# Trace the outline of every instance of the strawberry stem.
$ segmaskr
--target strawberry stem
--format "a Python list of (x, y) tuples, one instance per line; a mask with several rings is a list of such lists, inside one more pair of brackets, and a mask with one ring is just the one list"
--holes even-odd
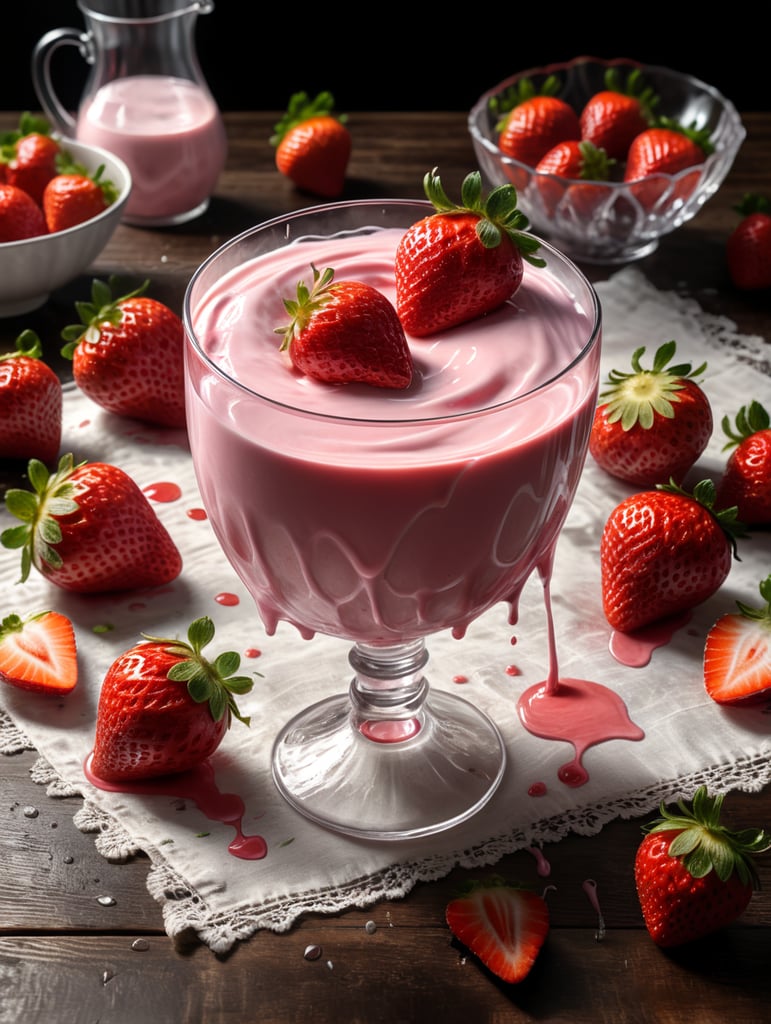
[(713, 870), (721, 881), (726, 882), (735, 871), (743, 884), (751, 883), (756, 888), (759, 884), (752, 857), (771, 848), (771, 836), (762, 829), (746, 829), (740, 832), (731, 831), (719, 822), (724, 798), (721, 794), (710, 796), (705, 785), (697, 788), (690, 806), (681, 800), (676, 803), (680, 813), (668, 811), (662, 801), (659, 809), (661, 817), (642, 827), (644, 832), (650, 833), (680, 830), (669, 845), (669, 856), (680, 857), (685, 867), (694, 878), (703, 878)]
[(249, 693), (254, 685), (250, 677), (236, 674), (240, 667), (240, 656), (232, 651), (219, 654), (212, 663), (201, 652), (211, 642), (215, 633), (214, 623), (207, 615), (193, 621), (187, 630), (187, 642), (176, 639), (157, 637), (142, 633), (143, 637), (149, 642), (163, 646), (167, 654), (179, 659), (169, 670), (167, 676), (168, 680), (186, 683), (189, 695), (197, 703), (208, 703), (210, 712), (214, 721), (219, 721), (227, 714), (229, 728), (234, 717), (248, 726), (251, 718), (240, 713), (233, 695)]
[(483, 192), (481, 175), (479, 171), (470, 172), (464, 179), (461, 188), (461, 205), (456, 204), (449, 199), (442, 185), (438, 170), (436, 167), (424, 176), (423, 182), (425, 194), (434, 206), (437, 214), (474, 214), (479, 218), (476, 227), (476, 233), (483, 245), (489, 249), (497, 247), (505, 234), (520, 251), (526, 261), (536, 267), (545, 267), (545, 260), (535, 255), (541, 243), (534, 236), (524, 233), (529, 226), (528, 218), (517, 208), (517, 192), (513, 185), (496, 186), (486, 197)]

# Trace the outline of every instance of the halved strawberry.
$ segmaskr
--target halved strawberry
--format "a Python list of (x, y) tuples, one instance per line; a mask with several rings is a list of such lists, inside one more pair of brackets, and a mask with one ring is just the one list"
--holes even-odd
[(410, 385), (413, 371), (412, 357), (396, 310), (386, 296), (370, 285), (356, 281), (334, 281), (334, 269), (326, 268), (322, 273), (312, 264), (313, 282), (311, 289), (302, 281), (298, 282), (296, 298), (283, 300), (290, 321), (275, 331), (282, 336), (281, 351), (287, 351), (294, 367), (302, 373), (326, 383), (339, 384), (358, 382), (377, 387), (404, 389)]
[(482, 883), (472, 883), (467, 892), (448, 903), (445, 914), (447, 923), (454, 936), (473, 953), (497, 976), (509, 983), (520, 982), (528, 975), (549, 932), (549, 911), (544, 898), (529, 890), (511, 886), (498, 879)]
[(535, 237), (527, 234), (528, 220), (517, 207), (517, 193), (512, 185), (499, 186), (484, 197), (480, 172), (470, 172), (462, 182), (460, 206), (449, 200), (435, 169), (424, 176), (424, 189), (436, 211), (411, 226), (400, 239), (395, 258), (396, 308), (405, 330), (416, 337), (424, 337), (468, 321), (498, 308), (516, 292), (523, 278), (523, 260), (542, 268), (546, 262), (535, 254), (541, 244)]
[(72, 623), (66, 616), (54, 611), (44, 611), (23, 619), (15, 613), (5, 617), (0, 625), (0, 679), (9, 684), (22, 689), (44, 693), (65, 694), (75, 687), (78, 676), (76, 642)]
[(711, 698), (719, 704), (740, 704), (760, 698), (767, 700), (771, 694), (771, 574), (758, 585), (765, 604), (757, 609), (737, 600), (739, 611), (724, 615), (711, 627), (706, 640), (703, 665), (705, 689)]

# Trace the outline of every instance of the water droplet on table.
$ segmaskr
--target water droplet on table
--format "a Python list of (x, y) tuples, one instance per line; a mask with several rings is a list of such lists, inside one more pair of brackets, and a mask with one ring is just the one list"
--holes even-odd
[(313, 944), (307, 946), (304, 951), (303, 955), (306, 960), (313, 961), (317, 960), (321, 957), (322, 951), (321, 946)]
[(39, 811), (36, 807), (27, 805), (23, 809), (23, 815), (28, 818), (35, 818), (39, 816)]
[(101, 895), (97, 897), (97, 902), (102, 906), (107, 907), (111, 906), (115, 906), (117, 902), (112, 896), (106, 895)]

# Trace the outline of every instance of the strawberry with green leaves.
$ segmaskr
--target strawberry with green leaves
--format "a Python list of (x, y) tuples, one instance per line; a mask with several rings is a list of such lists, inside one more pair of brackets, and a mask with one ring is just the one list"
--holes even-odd
[(0, 159), (5, 167), (5, 179), (6, 183), (22, 189), (41, 207), (44, 190), (48, 182), (57, 172), (57, 162), (62, 152), (60, 143), (50, 135), (50, 127), (45, 119), (26, 112), (20, 118), (18, 129), (4, 136), (0, 145)]
[(9, 527), (0, 535), (0, 541), (6, 548), (21, 550), (21, 582), (27, 581), (32, 567), (53, 584), (67, 591), (88, 594), (156, 587), (169, 583), (179, 575), (182, 565), (180, 553), (143, 492), (130, 476), (114, 465), (94, 462), (74, 463), (72, 453), (61, 457), (57, 470), (52, 474), (39, 460), (31, 459), (27, 470), (32, 491), (12, 488), (6, 492), (5, 503), (9, 512), (21, 521), (21, 525)]
[(659, 98), (651, 87), (645, 85), (643, 74), (639, 68), (633, 68), (623, 81), (619, 66), (611, 66), (606, 71), (604, 77), (605, 88), (592, 95), (585, 104), (580, 115), (581, 138), (604, 150), (610, 158), (620, 161), (625, 160), (630, 146), (635, 137), (650, 127)]
[(721, 477), (718, 482), (716, 501), (719, 507), (737, 506), (738, 516), (747, 526), (771, 526), (771, 422), (768, 411), (755, 399), (746, 406), (742, 406), (736, 416), (733, 425), (728, 415), (722, 419), (722, 429), (729, 439), (722, 450), (731, 452)]
[(0, 355), (0, 458), (26, 461), (34, 457), (51, 466), (58, 458), (61, 440), (63, 399), (61, 382), (55, 372), (42, 359), (42, 347), (38, 334), (28, 329), (18, 335), (15, 351)]
[(42, 206), (49, 233), (65, 230), (87, 221), (100, 214), (117, 199), (117, 190), (113, 182), (103, 179), (104, 165), (100, 165), (96, 172), (90, 175), (85, 168), (74, 165), (67, 165), (48, 182), (42, 196)]
[(729, 275), (734, 286), (740, 290), (753, 291), (771, 289), (771, 201), (765, 196), (750, 193), (745, 195), (735, 209), (742, 219), (729, 236), (726, 245), (726, 256)]
[(42, 210), (27, 192), (9, 183), (0, 183), (0, 243), (14, 242), (45, 235), (48, 233), (44, 215)]
[[(653, 209), (666, 196), (667, 206), (676, 201), (686, 201), (698, 185), (704, 161), (714, 150), (709, 130), (683, 125), (671, 119), (659, 118), (655, 124), (635, 137), (628, 150), (624, 181), (633, 185), (630, 191), (645, 209)], [(681, 175), (672, 189), (672, 183), (661, 175), (670, 176)], [(691, 174), (680, 174), (689, 168), (695, 168)]]
[(190, 624), (186, 641), (146, 635), (144, 640), (122, 653), (110, 666), (103, 680), (98, 703), (94, 745), (89, 767), (97, 778), (112, 784), (130, 783), (190, 770), (208, 758), (218, 749), (234, 717), (248, 726), (250, 720), (239, 712), (235, 696), (249, 693), (254, 683), (250, 677), (239, 675), (240, 657), (236, 652), (224, 652), (209, 660), (202, 651), (214, 638), (215, 628), (211, 618), (202, 617)]
[(352, 148), (352, 139), (344, 116), (334, 113), (334, 97), (325, 90), (312, 99), (304, 92), (295, 93), (290, 99), (287, 111), (275, 127), (270, 142), (275, 148), (276, 168), (299, 188), (320, 197), (335, 198), (342, 194), (348, 164)]
[(424, 177), (424, 189), (436, 211), (411, 226), (400, 239), (395, 257), (396, 308), (406, 332), (417, 337), (425, 337), (492, 312), (514, 295), (523, 280), (523, 260), (536, 267), (543, 267), (546, 261), (535, 255), (540, 243), (526, 232), (528, 220), (517, 207), (517, 193), (512, 185), (498, 186), (485, 197), (479, 172), (468, 173), (462, 184), (460, 204), (455, 204), (447, 197), (435, 168)]
[(78, 680), (77, 647), (72, 621), (63, 614), (53, 611), (45, 611), (23, 618), (15, 613), (5, 616), (0, 623), (0, 680), (17, 688), (43, 694), (62, 695), (73, 690)]
[(284, 307), (290, 318), (288, 323), (275, 330), (282, 338), (280, 350), (286, 352), (296, 370), (319, 381), (332, 384), (363, 383), (374, 387), (404, 389), (411, 383), (413, 371), (412, 358), (399, 317), (389, 299), (375, 288), (365, 283), (349, 280), (334, 281), (334, 269), (328, 267), (322, 272), (312, 265), (313, 282), (311, 288), (303, 281), (298, 282), (296, 298), (284, 298)]
[(520, 983), (530, 972), (549, 933), (549, 912), (545, 899), (530, 890), (509, 885), (498, 878), (484, 883), (472, 883), (464, 893), (448, 903), (445, 914), (447, 923), (453, 935), (499, 978), (508, 983)]
[(570, 140), (581, 140), (580, 118), (568, 103), (555, 94), (562, 88), (559, 78), (552, 75), (547, 78), (538, 90), (530, 79), (522, 79), (499, 96), (491, 99), (491, 111), (498, 119), (496, 125), (498, 147), (502, 153), (534, 168), (541, 158), (558, 143)]
[(60, 335), (67, 344), (62, 348), (62, 356), (72, 359), (73, 377), (78, 388), (98, 405), (114, 414), (137, 419), (155, 426), (181, 428), (186, 424), (184, 385), (184, 328), (180, 317), (164, 303), (144, 295), (149, 282), (126, 294), (115, 297), (116, 280), (113, 276), (108, 282), (93, 280), (90, 301), (75, 303), (81, 322), (64, 328)]
[(736, 539), (746, 534), (743, 524), (737, 520), (735, 508), (718, 511), (714, 507), (715, 489), (712, 480), (704, 479), (689, 493), (673, 483), (631, 495), (614, 508), (606, 521), (601, 538), (600, 553), (602, 600), (606, 619), (613, 628), (621, 632), (632, 632), (658, 621), (689, 611), (712, 596), (727, 578), (736, 549)]
[(640, 346), (632, 355), (631, 372), (612, 369), (601, 392), (590, 435), (589, 450), (596, 463), (614, 477), (639, 486), (654, 486), (672, 479), (679, 483), (705, 450), (713, 432), (713, 417), (709, 399), (696, 379), (706, 370), (706, 362), (694, 369), (690, 363), (671, 364), (677, 349), (673, 339), (657, 348), (651, 368), (644, 368), (641, 361), (646, 349)]
[[(574, 215), (578, 212), (585, 218), (591, 217), (599, 206), (610, 194), (607, 187), (600, 183), (609, 181), (614, 160), (609, 159), (606, 151), (585, 140), (572, 140), (559, 143), (547, 152), (536, 165), (536, 184), (546, 209), (551, 215), (566, 194)], [(555, 181), (554, 177), (570, 180), (565, 182)]]
[(770, 849), (771, 839), (763, 829), (749, 828), (738, 832), (729, 830), (721, 821), (723, 795), (711, 796), (703, 785), (695, 793), (690, 805), (680, 799), (674, 812), (660, 804), (660, 817), (643, 828), (646, 834), (636, 853), (634, 867), (636, 889), (646, 927), (653, 941), (662, 948), (678, 947), (712, 934), (732, 923), (745, 911), (758, 884), (757, 874), (753, 861), (756, 855)]
[(737, 600), (738, 611), (724, 614), (711, 627), (706, 639), (703, 662), (705, 692), (719, 704), (740, 705), (762, 701), (766, 704), (771, 698), (771, 574), (758, 585), (765, 604), (756, 608)]

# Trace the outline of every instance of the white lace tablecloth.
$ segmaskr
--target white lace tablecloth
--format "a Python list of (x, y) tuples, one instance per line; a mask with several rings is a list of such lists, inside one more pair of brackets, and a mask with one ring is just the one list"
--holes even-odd
[[(322, 637), (306, 642), (288, 627), (267, 638), (249, 597), (219, 551), (208, 523), (187, 514), (200, 504), (189, 454), (180, 435), (156, 432), (104, 414), (73, 388), (66, 392), (63, 448), (81, 459), (111, 461), (128, 471), (142, 488), (168, 481), (182, 488), (179, 500), (154, 505), (184, 555), (184, 569), (177, 582), (157, 593), (101, 598), (68, 596), (36, 575), (18, 587), (18, 553), (0, 549), (3, 615), (55, 608), (72, 617), (79, 645), (80, 681), (68, 698), (53, 700), (5, 687), (0, 688), (0, 748), (7, 756), (28, 748), (40, 752), (33, 774), (52, 797), (83, 795), (74, 815), (78, 828), (95, 834), (96, 849), (108, 859), (125, 859), (142, 850), (151, 858), (147, 887), (161, 905), (170, 937), (191, 929), (218, 954), (259, 929), (286, 930), (305, 912), (333, 912), (402, 896), (419, 881), (441, 878), (455, 866), (489, 866), (510, 851), (556, 841), (569, 833), (594, 834), (613, 818), (645, 814), (664, 800), (690, 796), (701, 782), (717, 791), (758, 790), (771, 779), (771, 716), (758, 710), (723, 710), (705, 696), (701, 673), (704, 638), (711, 623), (739, 599), (756, 604), (759, 583), (771, 570), (771, 531), (756, 531), (740, 544), (740, 556), (720, 592), (694, 612), (690, 622), (642, 668), (624, 668), (609, 654), (609, 630), (601, 609), (598, 544), (605, 517), (632, 490), (604, 474), (589, 459), (557, 551), (552, 593), (562, 675), (602, 682), (622, 696), (633, 722), (646, 732), (642, 742), (615, 740), (591, 747), (582, 759), (590, 780), (578, 789), (562, 785), (556, 772), (571, 757), (568, 743), (542, 740), (524, 731), (515, 710), (518, 694), (546, 677), (546, 629), (541, 582), (535, 577), (525, 586), (517, 629), (509, 627), (506, 606), (494, 608), (474, 624), (462, 642), (442, 633), (429, 639), (428, 677), (433, 687), (454, 690), (488, 712), (501, 727), (510, 759), (502, 787), (477, 817), (445, 834), (409, 842), (372, 842), (340, 837), (312, 824), (288, 807), (274, 789), (269, 763), (272, 741), (280, 726), (300, 707), (349, 686), (348, 644)], [(243, 667), (263, 673), (240, 707), (253, 718), (249, 730), (235, 722), (212, 761), (219, 789), (244, 799), (243, 832), (264, 837), (269, 852), (262, 860), (240, 860), (227, 852), (233, 829), (207, 820), (193, 802), (162, 796), (123, 795), (94, 789), (81, 769), (92, 744), (99, 685), (112, 659), (146, 633), (183, 636), (190, 621), (205, 613), (212, 617), (218, 630), (211, 650), (252, 651)], [(713, 404), (716, 430), (711, 443), (689, 482), (718, 473), (724, 462), (720, 419), (755, 397), (771, 407), (768, 346), (759, 338), (739, 336), (729, 320), (705, 314), (694, 300), (655, 290), (637, 268), (626, 268), (598, 287), (604, 311), (604, 369), (628, 366), (632, 350), (644, 345), (650, 358), (660, 343), (675, 338), (679, 360), (709, 361), (703, 384)], [(528, 794), (534, 783), (546, 784), (542, 797)], [(220, 604), (221, 594), (236, 595), (238, 603)], [(0, 529), (12, 521), (2, 508)]]

